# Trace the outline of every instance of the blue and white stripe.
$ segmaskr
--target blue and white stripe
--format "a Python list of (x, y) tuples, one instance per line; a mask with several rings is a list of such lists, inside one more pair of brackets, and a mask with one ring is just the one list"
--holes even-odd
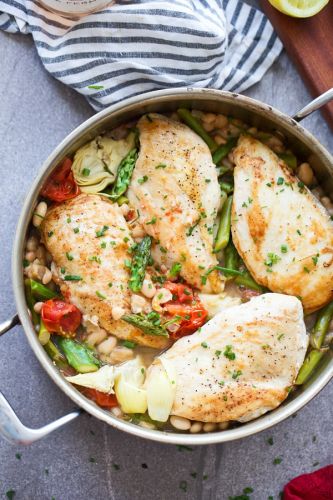
[(18, 32), (32, 35), (38, 52), (45, 67), (53, 76), (84, 95), (95, 109), (99, 110), (128, 97), (152, 90), (175, 87), (207, 87), (241, 92), (259, 80), (281, 52), (281, 44), (267, 19), (262, 13), (238, 0), (120, 0), (108, 8), (76, 20), (68, 19), (48, 11), (40, 4), (31, 0), (0, 0), (0, 29), (13, 33)]

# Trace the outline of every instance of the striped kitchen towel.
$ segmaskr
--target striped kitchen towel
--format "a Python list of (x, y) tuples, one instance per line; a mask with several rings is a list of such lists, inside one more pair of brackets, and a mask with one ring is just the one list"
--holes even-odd
[(44, 66), (54, 77), (84, 95), (96, 110), (100, 110), (125, 98), (152, 90), (176, 87), (206, 87), (240, 92), (260, 80), (281, 51), (281, 44), (268, 20), (261, 12), (239, 0), (119, 0), (104, 10), (74, 20), (49, 12), (38, 2), (30, 0), (0, 0), (0, 28), (11, 33), (19, 32), (32, 35), (38, 52)]

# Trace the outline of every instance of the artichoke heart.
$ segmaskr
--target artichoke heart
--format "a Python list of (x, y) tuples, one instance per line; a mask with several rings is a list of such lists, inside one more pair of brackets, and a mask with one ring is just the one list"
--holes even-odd
[(133, 148), (135, 144), (135, 134), (131, 131), (126, 139), (116, 140), (106, 136), (100, 136), (78, 149), (75, 154), (72, 169), (75, 180), (82, 192), (92, 194), (100, 192), (115, 181), (118, 167), (122, 160)]
[(172, 409), (176, 391), (177, 378), (176, 373), (172, 365), (162, 358), (159, 358), (150, 368), (147, 380), (145, 384), (147, 392), (148, 413), (151, 419), (161, 422), (166, 422), (168, 419)]
[(144, 413), (147, 409), (147, 395), (146, 391), (143, 387), (145, 376), (145, 368), (139, 356), (136, 358), (120, 365), (116, 367), (115, 391), (117, 399), (123, 412), (126, 413)]
[(115, 375), (113, 366), (105, 365), (98, 370), (94, 372), (80, 374), (73, 376), (65, 377), (67, 381), (71, 382), (71, 383), (96, 390), (105, 393), (110, 394), (114, 393), (113, 387), (114, 383), (114, 379)]

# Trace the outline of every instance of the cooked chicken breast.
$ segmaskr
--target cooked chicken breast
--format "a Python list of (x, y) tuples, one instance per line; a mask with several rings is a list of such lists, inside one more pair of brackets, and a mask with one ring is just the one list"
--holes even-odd
[(235, 168), (234, 173), (235, 188), (233, 201), (232, 234), (235, 246), (255, 280), (273, 291), (297, 296), (301, 299), (306, 313), (312, 312), (320, 308), (333, 299), (333, 223), (324, 208), (304, 185), (290, 172), (285, 164), (267, 147), (255, 139), (248, 137), (242, 137), (234, 151)]
[(140, 133), (140, 151), (128, 193), (129, 202), (138, 210), (139, 220), (147, 233), (160, 243), (154, 247), (153, 257), (158, 262), (170, 268), (173, 263), (178, 262), (182, 264), (181, 275), (188, 283), (207, 292), (220, 292), (223, 288), (223, 284), (216, 271), (210, 274), (205, 287), (201, 282), (201, 277), (204, 271), (217, 264), (217, 260), (213, 252), (213, 227), (220, 201), (220, 191), (216, 170), (208, 147), (201, 138), (185, 125), (157, 114), (149, 114), (140, 119), (137, 126)]
[(140, 344), (158, 348), (165, 347), (166, 343), (165, 339), (147, 335), (120, 319), (123, 314), (130, 312), (130, 291), (128, 287), (129, 272), (124, 263), (129, 258), (128, 249), (133, 242), (127, 224), (117, 203), (112, 203), (97, 195), (90, 195), (82, 194), (75, 198), (49, 209), (41, 226), (42, 238), (47, 249), (53, 257), (53, 269), (54, 279), (60, 286), (62, 294), (80, 309), (83, 314), (90, 316), (97, 316), (101, 327), (110, 333), (118, 337), (132, 340)]
[(207, 422), (221, 422), (236, 420), (243, 422), (251, 420), (275, 408), (286, 398), (304, 359), (308, 343), (301, 302), (295, 297), (270, 293), (253, 298), (250, 302), (224, 310), (203, 326), (201, 331), (178, 340), (171, 348), (154, 361), (147, 374), (148, 379), (155, 376), (157, 370), (161, 369), (161, 364), (175, 377), (176, 387), (175, 397), (171, 414), (195, 420)]

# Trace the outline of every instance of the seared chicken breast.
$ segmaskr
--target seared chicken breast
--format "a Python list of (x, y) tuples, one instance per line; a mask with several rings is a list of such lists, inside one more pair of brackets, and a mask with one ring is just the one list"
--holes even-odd
[(174, 379), (171, 383), (176, 384), (175, 395), (171, 414), (204, 422), (223, 422), (233, 420), (244, 422), (257, 417), (277, 407), (287, 396), (305, 357), (308, 343), (301, 302), (295, 297), (269, 293), (254, 298), (248, 303), (226, 309), (218, 314), (193, 335), (178, 340), (171, 348), (156, 359), (148, 371), (148, 378), (157, 376), (157, 371), (163, 367)]
[(325, 209), (304, 185), (270, 149), (255, 139), (248, 137), (242, 137), (234, 151), (235, 168), (234, 173), (235, 188), (233, 201), (232, 230), (233, 241), (238, 251), (255, 280), (273, 291), (298, 296), (302, 302), (306, 313), (312, 312), (320, 308), (333, 299), (333, 223)]
[(209, 293), (222, 291), (223, 284), (216, 271), (211, 273), (205, 286), (201, 281), (201, 276), (205, 271), (218, 263), (213, 251), (213, 227), (220, 201), (220, 191), (216, 170), (208, 147), (201, 138), (185, 125), (157, 114), (149, 114), (141, 118), (137, 124), (140, 134), (140, 150), (128, 193), (130, 204), (138, 210), (139, 222), (143, 225), (145, 232), (152, 236), (158, 243), (153, 251), (154, 260), (170, 268), (172, 264), (178, 262), (182, 264), (180, 274), (190, 284)]
[(73, 199), (52, 207), (47, 213), (41, 227), (42, 240), (53, 259), (53, 270), (54, 280), (59, 284), (62, 294), (80, 309), (83, 314), (98, 317), (100, 326), (110, 333), (118, 337), (132, 340), (139, 344), (157, 348), (165, 347), (166, 339), (147, 335), (120, 319), (124, 314), (130, 312), (130, 299), (131, 293), (128, 287), (129, 272), (125, 265), (125, 260), (129, 258), (128, 250), (133, 242), (127, 224), (117, 203), (113, 203), (97, 195), (82, 194)]

